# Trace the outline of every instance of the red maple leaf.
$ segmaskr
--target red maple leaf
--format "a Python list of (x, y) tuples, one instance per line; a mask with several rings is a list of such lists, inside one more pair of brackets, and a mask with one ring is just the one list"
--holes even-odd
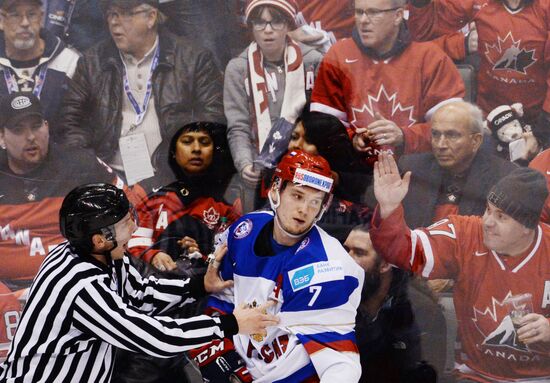
[(359, 107), (352, 107), (353, 119), (351, 123), (356, 129), (366, 127), (376, 120), (375, 113), (379, 113), (384, 118), (393, 121), (400, 127), (410, 126), (417, 122), (414, 116), (414, 106), (402, 106), (398, 99), (398, 92), (389, 95), (382, 84), (376, 96), (369, 95), (365, 103)]

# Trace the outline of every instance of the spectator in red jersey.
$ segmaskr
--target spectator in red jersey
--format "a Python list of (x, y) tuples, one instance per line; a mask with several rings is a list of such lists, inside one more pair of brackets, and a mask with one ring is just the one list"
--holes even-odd
[[(458, 339), (462, 351), (456, 354), (456, 370), (460, 383), (470, 382), (535, 381), (547, 381), (550, 376), (550, 274), (550, 227), (538, 224), (548, 192), (545, 178), (538, 171), (527, 168), (517, 168), (494, 185), (487, 196), (487, 205), (483, 217), (452, 215), (426, 228), (409, 229), (406, 225), (401, 204), (407, 192), (411, 177), (410, 171), (401, 177), (394, 160), (389, 154), (381, 154), (374, 170), (375, 194), (379, 204), (375, 213), (370, 234), (375, 248), (388, 262), (427, 278), (450, 278), (455, 279), (454, 302), (458, 324)], [(530, 303), (508, 307), (506, 303), (511, 297), (530, 293)]]
[(71, 150), (58, 145), (50, 144), (50, 126), (45, 118), (42, 104), (33, 93), (14, 93), (0, 100), (0, 146), (4, 149), (0, 151), (0, 229), (2, 233), (0, 237), (0, 279), (15, 291), (29, 286), (50, 248), (63, 241), (59, 228), (58, 212), (64, 196), (75, 187), (85, 182), (111, 182), (120, 187), (125, 186), (109, 168), (99, 162), (91, 150)]
[(176, 269), (176, 262), (184, 251), (190, 254), (198, 252), (204, 254), (210, 253), (214, 235), (224, 218), (227, 226), (240, 216), (238, 201), (233, 207), (224, 201), (224, 194), (233, 170), (225, 136), (225, 125), (214, 123), (197, 122), (185, 125), (172, 137), (167, 152), (167, 162), (176, 180), (166, 186), (156, 189), (136, 205), (140, 220), (138, 229), (129, 243), (129, 251), (162, 271)]
[(405, 0), (355, 0), (355, 27), (351, 39), (340, 40), (329, 51), (322, 62), (312, 96), (311, 110), (332, 114), (344, 123), (353, 139), (355, 148), (371, 158), (382, 148), (395, 149), (408, 153), (430, 150), (430, 131), (427, 122), (438, 108), (452, 100), (460, 100), (464, 95), (464, 85), (456, 68), (449, 57), (431, 43), (412, 42), (404, 22)]
[(482, 109), (487, 114), (500, 105), (523, 104), (526, 123), (532, 126), (533, 132), (541, 144), (546, 148), (550, 143), (550, 92), (548, 86), (550, 75), (548, 70), (550, 58), (548, 26), (550, 22), (550, 0), (465, 0), (461, 1), (447, 0), (414, 0), (410, 8), (411, 12), (409, 25), (414, 36), (423, 40), (432, 39), (446, 33), (450, 30), (456, 30), (471, 22), (475, 22), (479, 41), (480, 68), (478, 74), (477, 102)]
[[(547, 185), (550, 191), (550, 149), (547, 149), (539, 154), (530, 162), (529, 167), (537, 170), (541, 172), (545, 176), (547, 181)], [(550, 198), (548, 198), (546, 202), (543, 210), (541, 216), (541, 221), (547, 224), (550, 224)]]

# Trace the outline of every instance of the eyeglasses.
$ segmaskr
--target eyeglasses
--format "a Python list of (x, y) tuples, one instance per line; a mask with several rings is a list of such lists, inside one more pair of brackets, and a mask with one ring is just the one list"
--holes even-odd
[(368, 19), (372, 21), (379, 20), (382, 16), (385, 13), (397, 10), (403, 8), (401, 7), (393, 7), (395, 8), (383, 9), (363, 9), (357, 8), (354, 10), (355, 14), (355, 18), (356, 17), (360, 19), (363, 15), (367, 16)]
[(41, 21), (42, 17), (42, 12), (36, 11), (30, 11), (30, 12), (22, 14), (15, 12), (10, 12), (4, 13), (4, 17), (11, 23), (13, 23), (20, 24), (25, 18), (29, 21), (32, 22), (36, 22)]
[(109, 10), (105, 12), (105, 16), (108, 21), (109, 21), (115, 18), (118, 20), (126, 21), (130, 21), (133, 17), (141, 13), (145, 13), (151, 11), (148, 9), (140, 9), (142, 10), (130, 11), (119, 11)]
[(266, 29), (267, 25), (270, 25), (273, 30), (278, 31), (282, 30), (286, 26), (286, 22), (283, 20), (273, 20), (269, 21), (263, 20), (259, 19), (261, 20), (256, 20), (252, 21), (252, 25), (255, 31), (262, 31)]

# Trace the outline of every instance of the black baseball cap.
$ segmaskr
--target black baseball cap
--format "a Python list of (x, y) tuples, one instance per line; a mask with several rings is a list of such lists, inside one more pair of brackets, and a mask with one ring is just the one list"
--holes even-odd
[(38, 98), (33, 93), (27, 92), (16, 92), (1, 98), (0, 103), (0, 128), (5, 128), (10, 129), (16, 125), (20, 121), (24, 118), (31, 116), (38, 116), (43, 119), (44, 117), (41, 104)]
[(159, 0), (101, 0), (100, 4), (103, 10), (105, 10), (112, 6), (118, 7), (122, 9), (131, 9), (143, 4), (147, 4), (158, 9), (159, 7)]
[[(0, 8), (5, 10), (9, 9), (15, 5), (20, 4), (24, 1), (22, 0), (0, 0)], [(41, 0), (24, 0), (28, 2), (33, 2), (40, 6), (44, 5), (43, 4)]]

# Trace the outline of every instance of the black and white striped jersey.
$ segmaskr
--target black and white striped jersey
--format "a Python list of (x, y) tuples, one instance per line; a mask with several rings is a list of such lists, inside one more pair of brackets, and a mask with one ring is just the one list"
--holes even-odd
[(6, 360), (0, 367), (0, 382), (85, 382), (106, 382), (110, 380), (114, 359), (114, 347), (121, 348), (158, 357), (168, 357), (205, 344), (218, 337), (231, 336), (238, 330), (235, 317), (212, 318), (204, 315), (185, 319), (173, 319), (163, 315), (167, 310), (195, 301), (192, 295), (202, 290), (202, 280), (189, 280), (142, 278), (126, 257), (113, 262), (109, 268), (95, 260), (79, 257), (66, 241), (51, 251), (42, 265), (31, 287), (30, 294)]

